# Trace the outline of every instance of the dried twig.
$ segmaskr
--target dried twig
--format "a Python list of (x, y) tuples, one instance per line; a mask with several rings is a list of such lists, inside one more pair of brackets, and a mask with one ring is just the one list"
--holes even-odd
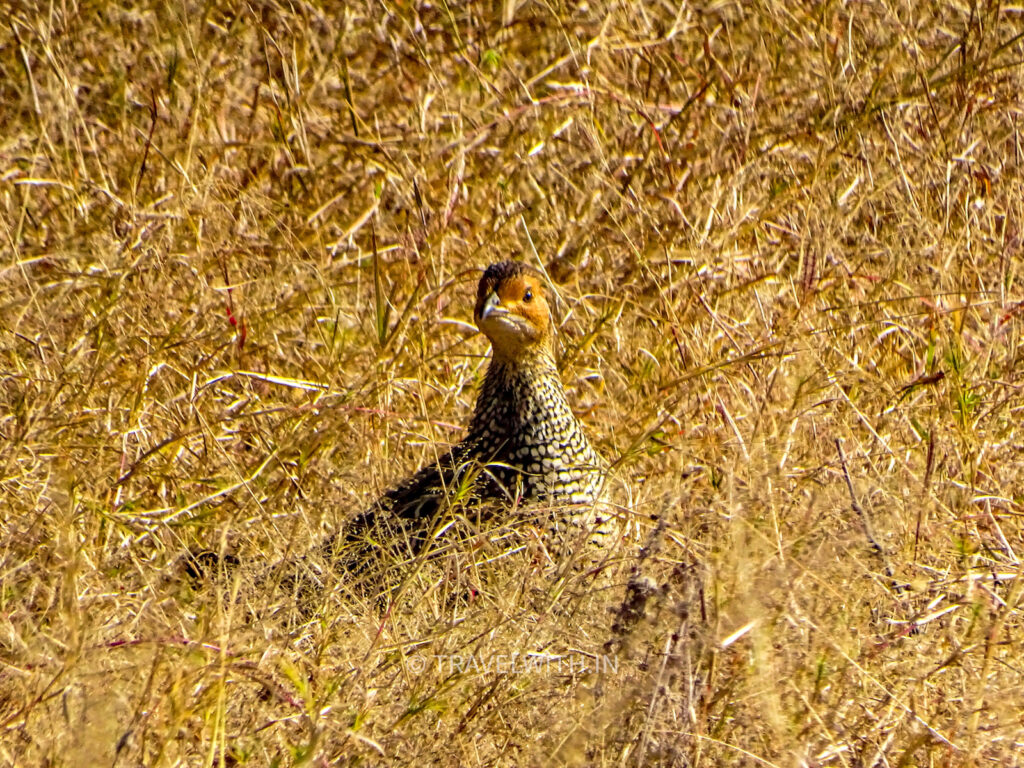
[(873, 550), (877, 553), (883, 564), (884, 570), (888, 577), (894, 578), (894, 571), (886, 552), (875, 535), (872, 523), (867, 512), (857, 499), (849, 472), (845, 455), (840, 441), (836, 438), (835, 443), (840, 459), (843, 473), (851, 500), (851, 506), (861, 519), (867, 539)]

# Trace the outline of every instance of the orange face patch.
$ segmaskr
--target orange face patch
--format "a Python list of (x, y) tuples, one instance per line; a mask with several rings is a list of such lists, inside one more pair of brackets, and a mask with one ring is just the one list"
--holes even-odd
[(543, 285), (537, 277), (529, 274), (525, 274), (502, 282), (497, 287), (497, 292), (503, 306), (511, 313), (522, 316), (534, 327), (538, 329), (545, 329), (548, 321), (549, 309), (547, 304)]
[(514, 357), (529, 353), (536, 345), (545, 343), (550, 335), (550, 319), (544, 284), (539, 274), (525, 265), (515, 262), (502, 262), (488, 268), (480, 282), (474, 317), (478, 326), (491, 341), (496, 353), (508, 357)]

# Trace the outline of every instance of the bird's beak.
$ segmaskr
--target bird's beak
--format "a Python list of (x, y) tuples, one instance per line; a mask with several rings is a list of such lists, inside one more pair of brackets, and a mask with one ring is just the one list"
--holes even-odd
[(500, 299), (496, 292), (492, 291), (487, 297), (480, 311), (480, 319), (486, 319), (492, 315), (499, 314), (503, 314), (507, 312), (500, 304)]

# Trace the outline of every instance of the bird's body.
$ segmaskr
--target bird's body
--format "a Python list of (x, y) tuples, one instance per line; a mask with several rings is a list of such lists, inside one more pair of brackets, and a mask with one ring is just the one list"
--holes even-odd
[[(570, 408), (555, 363), (550, 315), (540, 274), (520, 263), (506, 261), (488, 267), (480, 281), (473, 319), (492, 344), (492, 356), (465, 438), (436, 460), (384, 494), (367, 509), (344, 523), (342, 529), (282, 569), (279, 564), (265, 574), (281, 585), (303, 611), (310, 609), (335, 575), (344, 574), (344, 582), (352, 591), (385, 594), (391, 581), (387, 572), (419, 554), (459, 517), (477, 521), (514, 512), (513, 523), (532, 521), (548, 554), (563, 553), (581, 543), (604, 540), (606, 519), (598, 510), (606, 469)], [(213, 552), (190, 557), (186, 569), (197, 576), (212, 572), (226, 560)], [(494, 537), (504, 542), (508, 528)]]
[[(347, 525), (344, 538), (349, 544), (359, 539), (377, 544), (380, 528), (411, 533), (412, 550), (417, 551), (425, 541), (427, 523), (455, 498), (496, 499), (507, 507), (533, 501), (556, 505), (592, 505), (599, 498), (604, 480), (604, 466), (570, 407), (554, 361), (550, 316), (540, 275), (521, 263), (507, 261), (490, 266), (480, 280), (474, 319), (492, 344), (492, 358), (465, 438), (440, 458), (386, 493), (373, 505)], [(583, 513), (569, 516), (577, 523), (594, 517)]]

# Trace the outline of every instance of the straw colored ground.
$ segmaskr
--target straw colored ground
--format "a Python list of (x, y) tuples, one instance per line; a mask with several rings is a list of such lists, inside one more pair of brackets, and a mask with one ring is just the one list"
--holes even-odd
[[(8, 765), (588, 765), (913, 766), (1024, 765), (1022, 281), (1022, 9), (997, 3), (603, 3), (376, 3), (67, 3), (16, 3), (0, 30), (0, 759)], [(485, 366), (487, 343), (472, 327), (471, 297), (480, 267), (509, 256), (546, 268), (559, 292), (560, 362), (572, 402), (616, 474), (614, 494), (630, 534), (608, 550), (599, 576), (545, 561), (539, 542), (501, 561), (462, 545), (416, 570), (389, 606), (337, 588), (298, 611), (286, 591), (253, 575), (304, 550), (461, 433)], [(203, 549), (235, 553), (242, 567), (199, 584), (184, 573), (185, 554)], [(622, 608), (631, 572), (656, 584), (639, 617)]]

